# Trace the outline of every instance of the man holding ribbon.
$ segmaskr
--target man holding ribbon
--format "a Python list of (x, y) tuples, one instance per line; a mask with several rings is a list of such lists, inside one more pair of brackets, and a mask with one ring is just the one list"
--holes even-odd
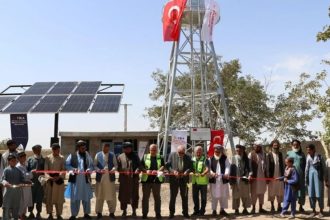
[(142, 209), (143, 219), (146, 219), (148, 214), (149, 208), (149, 200), (151, 192), (152, 191), (154, 199), (154, 207), (157, 219), (161, 219), (161, 200), (160, 193), (161, 185), (164, 181), (164, 177), (162, 173), (164, 169), (165, 163), (164, 165), (164, 160), (160, 154), (158, 154), (158, 146), (155, 144), (151, 144), (149, 148), (150, 153), (145, 155), (141, 161), (141, 165), (143, 173), (141, 178), (143, 195), (142, 202)]
[[(203, 149), (200, 145), (195, 148), (195, 155), (192, 160), (193, 163), (192, 190), (194, 205), (194, 210), (193, 215), (197, 215), (204, 216), (205, 212), (206, 205), (207, 199), (207, 186), (209, 181), (208, 177), (209, 167), (208, 169), (209, 165), (207, 158), (203, 155)], [(199, 201), (199, 194), (201, 194), (201, 204)]]
[(210, 180), (209, 178), (211, 196), (212, 200), (212, 211), (213, 209), (212, 215), (215, 216), (217, 215), (217, 207), (218, 201), (220, 204), (220, 215), (227, 216), (227, 212), (224, 210), (228, 208), (229, 186), (228, 182), (230, 169), (230, 164), (229, 160), (225, 154), (223, 145), (218, 144), (214, 144), (214, 155), (209, 159), (210, 171)]
[(106, 201), (109, 209), (109, 218), (115, 218), (114, 211), (115, 213), (117, 199), (116, 199), (115, 176), (115, 172), (117, 169), (117, 160), (114, 154), (110, 150), (110, 145), (106, 142), (102, 147), (102, 151), (98, 152), (95, 157), (94, 161), (94, 165), (96, 169), (96, 187), (95, 191), (96, 201), (95, 211), (97, 214), (97, 218), (100, 219), (102, 218), (102, 213), (104, 201)]
[(189, 183), (189, 178), (188, 174), (192, 171), (192, 164), (191, 157), (185, 153), (185, 145), (181, 145), (177, 147), (177, 152), (173, 152), (170, 154), (166, 165), (171, 175), (169, 176), (170, 192), (170, 200), (169, 204), (170, 218), (174, 218), (176, 204), (176, 197), (178, 192), (180, 188), (180, 192), (182, 203), (182, 213), (185, 218), (189, 218), (188, 209), (188, 188), (187, 184)]
[(93, 160), (89, 154), (86, 150), (86, 141), (79, 140), (76, 145), (77, 147), (77, 152), (69, 155), (66, 161), (66, 169), (70, 171), (69, 174), (69, 185), (71, 194), (70, 198), (71, 214), (70, 220), (75, 220), (79, 212), (80, 206), (80, 201), (82, 201), (84, 212), (84, 219), (91, 219), (90, 215), (91, 209), (91, 200), (93, 196), (90, 174), (93, 170)]

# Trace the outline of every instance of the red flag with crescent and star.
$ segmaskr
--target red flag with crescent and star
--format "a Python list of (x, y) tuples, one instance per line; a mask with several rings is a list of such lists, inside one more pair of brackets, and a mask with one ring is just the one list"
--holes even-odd
[(219, 144), (223, 145), (224, 135), (224, 130), (211, 130), (211, 141), (210, 146), (208, 152), (208, 156), (211, 157), (213, 156), (214, 152), (214, 144)]
[(171, 0), (165, 5), (163, 15), (162, 22), (163, 20), (163, 40), (166, 41), (178, 41), (180, 34), (180, 28), (181, 20), (186, 4), (187, 0)]

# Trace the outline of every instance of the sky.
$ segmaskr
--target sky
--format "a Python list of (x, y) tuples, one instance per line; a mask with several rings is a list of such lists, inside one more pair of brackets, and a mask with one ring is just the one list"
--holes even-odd
[[(128, 131), (151, 130), (148, 119), (144, 118), (145, 108), (153, 105), (148, 96), (155, 86), (150, 74), (157, 69), (168, 71), (171, 42), (162, 42), (162, 26), (161, 19), (163, 5), (168, 1), (162, 0), (133, 0), (127, 1), (96, 0), (0, 0), (0, 91), (9, 85), (28, 84), (45, 81), (102, 81), (106, 83), (125, 83), (125, 89), (122, 102), (132, 104), (128, 109)], [(316, 73), (324, 69), (329, 71), (329, 67), (321, 63), (322, 59), (330, 58), (330, 43), (316, 42), (316, 34), (325, 25), (330, 23), (328, 15), (329, 0), (270, 0), (266, 1), (256, 0), (218, 0), (221, 12), (221, 19), (215, 28), (214, 43), (217, 54), (222, 56), (224, 61), (239, 59), (242, 65), (242, 74), (250, 74), (262, 82), (266, 81), (271, 82), (268, 91), (274, 94), (282, 93), (287, 80), (297, 81), (301, 72)], [(118, 113), (108, 114), (60, 114), (59, 131), (123, 131), (124, 116), (122, 107)], [(54, 114), (28, 114), (29, 138), (28, 148), (37, 143), (47, 147), (53, 134)], [(10, 128), (9, 115), (0, 115), (0, 139), (10, 138)], [(308, 126), (315, 130), (323, 130), (319, 119)], [(330, 83), (329, 75), (326, 82)]]

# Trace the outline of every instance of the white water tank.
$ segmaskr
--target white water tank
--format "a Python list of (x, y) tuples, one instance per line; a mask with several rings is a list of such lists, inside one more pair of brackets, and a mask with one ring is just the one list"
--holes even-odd
[(182, 27), (190, 27), (190, 23), (191, 24), (194, 26), (199, 27), (202, 25), (205, 12), (205, 0), (187, 0), (186, 6), (181, 22)]

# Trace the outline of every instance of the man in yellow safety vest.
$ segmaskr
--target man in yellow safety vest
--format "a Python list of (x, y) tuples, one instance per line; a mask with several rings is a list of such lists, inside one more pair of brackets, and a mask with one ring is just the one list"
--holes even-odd
[(163, 173), (162, 172), (164, 168), (165, 164), (164, 165), (164, 160), (161, 155), (158, 154), (158, 146), (155, 144), (151, 144), (149, 148), (149, 154), (145, 154), (141, 162), (143, 172), (141, 180), (142, 184), (142, 190), (143, 194), (142, 203), (142, 209), (143, 219), (147, 219), (149, 208), (149, 201), (151, 190), (155, 201), (154, 206), (157, 220), (161, 218), (161, 202), (160, 191), (161, 185), (164, 181)]

